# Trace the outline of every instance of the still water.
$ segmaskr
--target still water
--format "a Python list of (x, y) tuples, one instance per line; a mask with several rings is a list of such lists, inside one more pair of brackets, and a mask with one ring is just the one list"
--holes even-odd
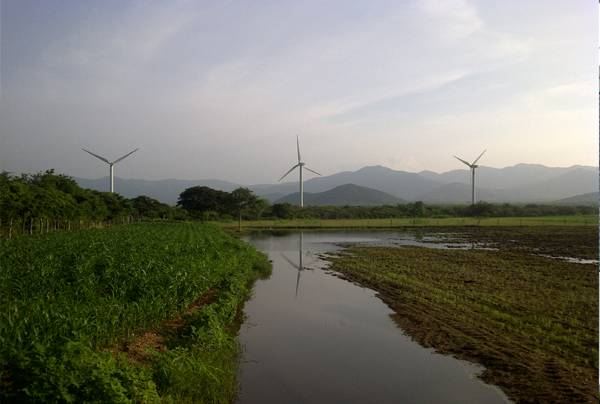
[[(256, 282), (253, 293), (244, 310), (246, 317), (240, 331), (240, 341), (244, 349), (240, 371), (240, 403), (506, 403), (506, 398), (498, 388), (484, 384), (474, 376), (483, 369), (472, 364), (435, 353), (416, 344), (398, 328), (390, 316), (393, 312), (376, 297), (375, 292), (336, 277), (323, 269), (326, 265), (317, 255), (338, 250), (346, 243), (389, 244), (425, 244), (429, 241), (410, 234), (386, 231), (344, 231), (304, 232), (278, 234), (259, 233), (246, 237), (246, 241), (268, 254), (274, 265), (271, 278)], [(443, 243), (435, 243), (433, 247), (445, 247)]]

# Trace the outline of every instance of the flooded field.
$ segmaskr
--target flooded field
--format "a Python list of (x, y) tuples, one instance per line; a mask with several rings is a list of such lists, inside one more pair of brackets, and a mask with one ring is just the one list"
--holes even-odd
[(325, 265), (318, 255), (338, 251), (344, 244), (391, 245), (426, 245), (438, 248), (456, 247), (461, 248), (483, 247), (466, 243), (445, 243), (442, 239), (392, 231), (333, 231), (280, 233), (257, 233), (247, 236), (246, 240), (268, 255), (273, 262), (273, 273), (269, 279), (257, 282), (252, 299), (245, 306), (245, 320), (240, 331), (240, 341), (244, 349), (240, 371), (240, 388), (239, 403), (314, 403), (333, 402), (356, 403), (440, 402), (449, 403), (502, 403), (508, 400), (498, 388), (484, 383), (475, 377), (483, 368), (470, 363), (435, 353), (415, 342), (402, 331), (393, 320), (393, 311), (379, 299), (374, 291), (353, 284), (321, 269)]

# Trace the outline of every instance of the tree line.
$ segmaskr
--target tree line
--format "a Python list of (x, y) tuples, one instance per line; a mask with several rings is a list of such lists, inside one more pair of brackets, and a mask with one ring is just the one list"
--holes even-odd
[(187, 212), (180, 208), (170, 206), (145, 196), (129, 199), (115, 193), (103, 192), (81, 188), (71, 177), (55, 173), (53, 169), (35, 174), (25, 174), (18, 176), (5, 172), (0, 173), (0, 235), (11, 237), (18, 234), (46, 233), (52, 230), (66, 230), (105, 226), (120, 223), (126, 223), (144, 218), (178, 219), (187, 217)]
[(586, 215), (598, 213), (598, 208), (593, 206), (571, 206), (536, 204), (494, 204), (480, 201), (474, 205), (431, 205), (418, 201), (404, 204), (373, 206), (309, 206), (301, 207), (285, 203), (270, 204), (265, 200), (259, 198), (246, 188), (240, 188), (230, 193), (205, 187), (193, 187), (185, 190), (179, 197), (178, 205), (185, 209), (192, 217), (208, 220), (229, 220), (234, 218), (247, 220), (270, 219), (367, 219), (390, 218), (433, 218), (456, 217), (517, 217)]
[(239, 220), (278, 219), (366, 219), (411, 217), (415, 218), (474, 217), (556, 216), (560, 215), (597, 214), (599, 208), (591, 206), (555, 206), (540, 204), (493, 204), (482, 202), (472, 205), (430, 205), (420, 202), (383, 206), (309, 206), (301, 208), (287, 203), (272, 204), (258, 197), (248, 188), (238, 188), (230, 193), (201, 186), (191, 187), (181, 192), (176, 206), (169, 206), (145, 195), (130, 199), (114, 193), (96, 191), (82, 188), (70, 177), (48, 170), (35, 174), (13, 175), (7, 172), (0, 173), (0, 236), (12, 236), (18, 234), (34, 234), (58, 230), (66, 230), (105, 226), (145, 219), (180, 220)]
[(437, 218), (460, 217), (521, 217), (587, 215), (598, 213), (598, 208), (593, 206), (559, 206), (540, 204), (495, 204), (484, 202), (479, 202), (474, 205), (431, 205), (419, 201), (415, 202), (393, 205), (371, 206), (306, 206), (302, 208), (295, 205), (285, 204), (274, 204), (266, 213), (269, 219), (370, 219), (393, 218)]

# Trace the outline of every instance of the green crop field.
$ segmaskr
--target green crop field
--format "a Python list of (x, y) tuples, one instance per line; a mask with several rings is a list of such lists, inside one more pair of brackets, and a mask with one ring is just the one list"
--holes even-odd
[[(471, 217), (457, 218), (453, 217), (445, 218), (404, 218), (382, 219), (294, 219), (242, 221), (241, 226), (248, 229), (271, 229), (294, 228), (386, 228), (416, 226), (512, 226), (542, 226), (549, 225), (572, 226), (579, 226), (583, 225), (598, 226), (598, 215), (570, 215), (568, 216), (508, 217), (485, 217), (479, 218)], [(218, 225), (228, 228), (238, 228), (238, 222), (225, 222)]]
[(142, 224), (68, 233), (62, 232), (0, 241), (0, 402), (231, 402), (236, 393), (237, 344), (233, 335), (240, 306), (248, 296), (251, 280), (269, 273), (270, 266), (265, 256), (211, 225), (167, 224)]

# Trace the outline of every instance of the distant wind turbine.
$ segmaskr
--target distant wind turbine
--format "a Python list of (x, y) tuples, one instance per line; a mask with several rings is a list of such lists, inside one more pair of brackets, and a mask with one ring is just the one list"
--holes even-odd
[(114, 194), (114, 165), (123, 160), (135, 152), (140, 149), (137, 148), (123, 156), (113, 161), (112, 162), (107, 159), (88, 150), (82, 148), (82, 150), (99, 159), (103, 161), (109, 165), (110, 179), (110, 192)]
[(485, 149), (472, 163), (470, 163), (454, 155), (454, 157), (469, 167), (470, 167), (471, 171), (471, 178), (472, 198), (472, 203), (474, 206), (475, 202), (475, 169), (479, 167), (476, 163), (483, 155), (486, 151)]
[(301, 156), (299, 146), (299, 139), (297, 135), (297, 143), (298, 163), (285, 173), (278, 181), (282, 180), (297, 167), (299, 168), (299, 183), (300, 203), (300, 207), (303, 207), (303, 168), (317, 175), (322, 176), (319, 173), (305, 166), (305, 163), (301, 161)]

